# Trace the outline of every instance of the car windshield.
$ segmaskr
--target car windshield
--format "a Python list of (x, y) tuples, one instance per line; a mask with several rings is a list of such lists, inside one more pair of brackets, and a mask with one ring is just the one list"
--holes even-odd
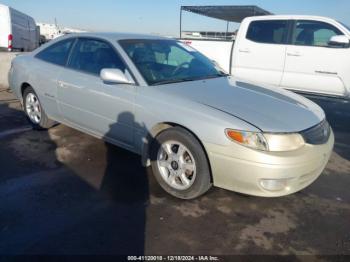
[(191, 81), (227, 76), (228, 75), (213, 62), (197, 51), (184, 43), (174, 40), (168, 40), (138, 39), (136, 40), (120, 40), (120, 44), (136, 66), (149, 85), (157, 85), (180, 82)]

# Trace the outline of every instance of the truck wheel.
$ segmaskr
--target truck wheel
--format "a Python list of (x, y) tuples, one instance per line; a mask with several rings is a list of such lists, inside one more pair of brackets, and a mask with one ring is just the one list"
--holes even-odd
[(191, 133), (184, 129), (179, 127), (168, 129), (159, 134), (154, 140), (151, 147), (151, 161), (153, 174), (160, 185), (165, 191), (174, 196), (181, 199), (194, 199), (204, 194), (212, 187), (209, 164), (205, 153), (201, 145), (195, 137)]
[(49, 119), (44, 110), (42, 107), (37, 95), (32, 87), (28, 87), (24, 90), (23, 95), (23, 104), (25, 113), (29, 121), (33, 128), (34, 129), (39, 130), (48, 129), (52, 127), (55, 123), (53, 120)]

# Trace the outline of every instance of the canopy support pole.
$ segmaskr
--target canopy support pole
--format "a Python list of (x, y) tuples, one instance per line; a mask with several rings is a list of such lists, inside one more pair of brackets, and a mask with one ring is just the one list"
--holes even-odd
[(226, 35), (226, 40), (228, 38), (229, 24), (231, 22), (227, 21)]
[(182, 13), (183, 9), (181, 6), (180, 13), (180, 35), (179, 37), (181, 40), (182, 36)]

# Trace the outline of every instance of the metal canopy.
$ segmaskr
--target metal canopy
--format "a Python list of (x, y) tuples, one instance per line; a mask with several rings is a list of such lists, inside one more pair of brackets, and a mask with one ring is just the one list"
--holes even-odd
[(245, 17), (268, 15), (273, 14), (257, 6), (251, 5), (253, 6), (181, 6), (181, 10), (190, 12), (209, 17), (227, 21), (230, 22), (235, 22), (240, 23)]

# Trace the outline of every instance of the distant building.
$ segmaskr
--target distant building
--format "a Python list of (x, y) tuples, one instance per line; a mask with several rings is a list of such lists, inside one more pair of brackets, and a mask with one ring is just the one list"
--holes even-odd
[(54, 24), (38, 23), (37, 24), (40, 28), (40, 34), (45, 37), (46, 40), (50, 40), (54, 39), (57, 35), (61, 34), (61, 32), (58, 26)]
[(65, 34), (73, 33), (77, 33), (86, 32), (86, 30), (74, 29), (76, 28), (61, 27), (55, 24), (41, 23), (37, 23), (37, 24), (40, 28), (40, 32), (41, 36), (45, 37), (46, 41), (49, 41)]

